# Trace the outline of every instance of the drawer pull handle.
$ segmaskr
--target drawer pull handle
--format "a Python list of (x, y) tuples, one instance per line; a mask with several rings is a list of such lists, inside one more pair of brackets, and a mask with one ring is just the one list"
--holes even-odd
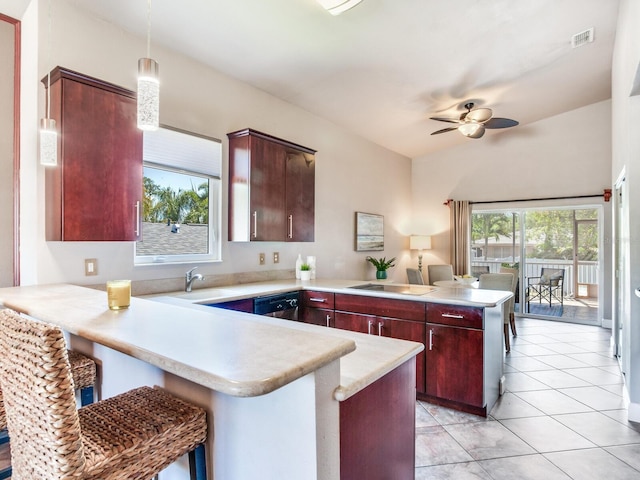
[(254, 211), (253, 214), (253, 232), (252, 236), (253, 238), (257, 238), (257, 211)]
[(382, 322), (378, 322), (378, 336), (382, 336), (382, 332), (383, 324)]
[(453, 318), (460, 319), (464, 319), (464, 317), (463, 315), (453, 314), (449, 314), (445, 313), (441, 315), (442, 317)]
[(370, 335), (372, 334), (371, 332), (373, 323), (370, 319), (368, 322), (368, 334)]
[(330, 315), (326, 315), (326, 327), (330, 327), (330, 321), (331, 317)]
[(325, 303), (327, 302), (327, 300), (323, 298), (312, 297), (308, 299), (310, 302)]
[(430, 329), (429, 334), (429, 350), (431, 351), (433, 348), (433, 331), (434, 330)]

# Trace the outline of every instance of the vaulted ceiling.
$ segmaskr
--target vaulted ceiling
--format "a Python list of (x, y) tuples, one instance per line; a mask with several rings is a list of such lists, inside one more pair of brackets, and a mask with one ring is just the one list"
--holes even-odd
[[(393, 151), (413, 158), (463, 142), (481, 142), (492, 135), (510, 135), (515, 129), (489, 131), (482, 140), (466, 139), (456, 131), (431, 137), (430, 133), (448, 125), (428, 119), (432, 116), (459, 116), (466, 102), (493, 109), (494, 115), (518, 120), (521, 125), (610, 98), (612, 56), (619, 0), (366, 0), (340, 16), (331, 16), (314, 0), (152, 0), (152, 45), (161, 45), (199, 60), (215, 69), (327, 119)], [(68, 0), (79, 8), (138, 35), (146, 35), (147, 2), (143, 0)], [(570, 37), (593, 27), (595, 42), (573, 49)], [(0, 0), (0, 12), (3, 5), (17, 0)]]

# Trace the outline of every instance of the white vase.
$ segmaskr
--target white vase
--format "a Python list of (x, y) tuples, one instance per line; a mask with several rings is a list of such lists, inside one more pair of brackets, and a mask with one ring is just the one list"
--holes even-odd
[(302, 270), (304, 271), (300, 271), (300, 277), (301, 281), (309, 281), (311, 278), (311, 271), (306, 271)]

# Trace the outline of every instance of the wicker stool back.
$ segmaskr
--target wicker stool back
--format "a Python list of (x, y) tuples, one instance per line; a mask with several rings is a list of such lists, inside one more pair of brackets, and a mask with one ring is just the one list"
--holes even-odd
[(0, 359), (0, 378), (11, 444), (13, 480), (47, 479), (52, 480), (84, 479), (117, 480), (150, 478), (189, 451), (192, 479), (206, 480), (206, 469), (203, 443), (206, 439), (206, 414), (203, 410), (179, 399), (159, 388), (144, 387), (77, 409), (75, 404), (74, 385), (64, 338), (60, 328), (21, 316), (9, 310), (1, 310), (0, 315), (0, 351), (4, 352)]
[[(76, 390), (80, 390), (81, 405), (87, 405), (93, 402), (94, 398), (94, 387), (96, 379), (96, 364), (92, 359), (82, 354), (75, 351), (69, 350), (68, 354), (74, 386)], [(0, 444), (8, 443), (10, 440), (7, 430), (7, 424), (3, 398), (1, 387), (0, 389)], [(12, 476), (12, 470), (11, 465), (0, 469), (0, 480), (4, 480)]]

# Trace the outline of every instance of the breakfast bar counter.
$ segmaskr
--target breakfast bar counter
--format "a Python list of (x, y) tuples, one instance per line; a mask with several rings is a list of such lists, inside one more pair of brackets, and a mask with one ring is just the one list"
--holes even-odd
[[(3, 306), (59, 326), (68, 334), (70, 346), (96, 359), (101, 368), (101, 397), (105, 398), (143, 384), (157, 384), (208, 409), (211, 436), (209, 442), (210, 478), (238, 480), (260, 478), (340, 479), (341, 475), (340, 422), (346, 411), (338, 400), (351, 401), (355, 394), (384, 378), (394, 379), (413, 371), (414, 356), (424, 348), (421, 344), (401, 340), (369, 338), (350, 332), (329, 332), (319, 327), (289, 324), (283, 320), (212, 308), (196, 308), (132, 297), (130, 309), (109, 311), (106, 292), (77, 286), (61, 284), (0, 289), (0, 302)], [(412, 411), (415, 399), (414, 378), (410, 374), (400, 386)], [(185, 478), (186, 464), (178, 462), (167, 469), (162, 479)], [(342, 367), (340, 359), (356, 351), (357, 344), (361, 350)], [(413, 423), (404, 435), (413, 440)], [(413, 468), (410, 447), (408, 467)]]

